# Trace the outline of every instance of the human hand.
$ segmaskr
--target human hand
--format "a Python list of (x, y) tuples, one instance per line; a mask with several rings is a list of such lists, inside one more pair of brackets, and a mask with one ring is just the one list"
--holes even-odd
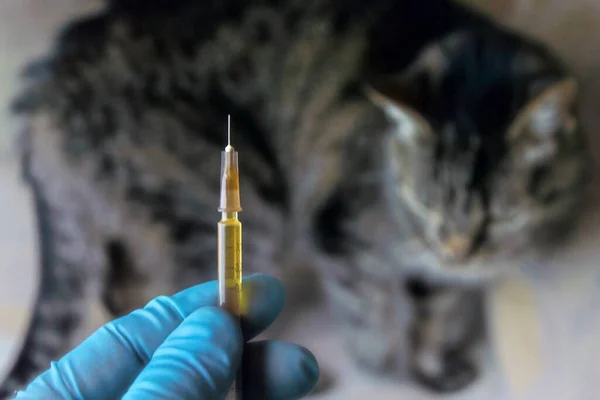
[(152, 300), (144, 308), (106, 324), (37, 378), (23, 391), (16, 394), (16, 400), (35, 399), (52, 399), (111, 400), (121, 398), (127, 400), (158, 400), (217, 399), (224, 398), (240, 365), (243, 369), (243, 381), (244, 399), (297, 399), (309, 393), (318, 381), (319, 367), (313, 355), (306, 349), (294, 344), (278, 341), (259, 341), (243, 344), (257, 335), (275, 320), (283, 308), (285, 297), (283, 285), (275, 278), (258, 274), (244, 278), (244, 297), (248, 308), (240, 328), (233, 318), (216, 306), (218, 302), (217, 283), (213, 281), (195, 286), (169, 297), (163, 296)]

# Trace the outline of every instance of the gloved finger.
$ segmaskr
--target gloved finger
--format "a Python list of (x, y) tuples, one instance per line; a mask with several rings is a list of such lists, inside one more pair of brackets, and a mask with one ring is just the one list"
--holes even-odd
[(240, 361), (243, 339), (239, 328), (234, 320), (223, 310), (211, 307), (205, 307), (194, 312), (180, 324), (158, 348), (154, 353), (151, 360), (135, 380), (127, 392), (122, 398), (126, 400), (146, 399), (151, 400), (168, 399), (172, 400), (203, 399), (219, 399), (224, 397), (232, 382)]
[(261, 399), (279, 400), (298, 399), (310, 393), (317, 383), (319, 375), (319, 366), (313, 354), (305, 348), (295, 344), (279, 341), (256, 341), (248, 344), (244, 349), (242, 365), (242, 388), (245, 400)]
[(262, 274), (256, 274), (249, 277), (244, 280), (242, 292), (242, 310), (241, 327), (245, 341), (249, 341), (261, 333), (273, 323), (282, 311), (285, 305), (286, 294), (284, 285), (277, 278)]
[[(90, 397), (96, 399), (113, 399), (120, 395), (131, 383), (147, 363), (156, 349), (183, 320), (198, 308), (217, 305), (218, 300), (217, 283), (213, 281), (195, 286), (169, 297), (159, 297), (149, 302), (145, 308), (113, 321), (102, 327), (80, 345), (57, 362), (52, 364), (51, 368), (31, 383), (25, 391), (17, 395), (16, 399), (38, 398), (53, 399), (77, 399)], [(284, 304), (284, 287), (277, 279), (264, 275), (253, 275), (244, 279), (244, 301), (247, 311), (244, 325), (248, 333), (247, 339), (265, 329), (280, 313)]]
[[(195, 312), (182, 323), (164, 342), (155, 352), (150, 362), (133, 383), (123, 398), (125, 400), (146, 399), (150, 400), (169, 399), (176, 400), (199, 399), (222, 399), (231, 385), (240, 360), (242, 340), (239, 331), (232, 328), (233, 321), (221, 310), (214, 308), (204, 308)], [(244, 350), (243, 383), (244, 399), (260, 399), (285, 400), (299, 398), (309, 393), (316, 384), (319, 374), (319, 367), (313, 355), (303, 347), (294, 344), (277, 341), (261, 341), (248, 344)], [(232, 332), (238, 335), (237, 342)]]

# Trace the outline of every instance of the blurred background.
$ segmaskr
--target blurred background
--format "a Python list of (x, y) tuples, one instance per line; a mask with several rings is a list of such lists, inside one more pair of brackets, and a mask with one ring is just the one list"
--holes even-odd
[[(563, 399), (592, 400), (600, 398), (600, 258), (600, 215), (594, 206), (598, 201), (598, 178), (595, 177), (589, 193), (589, 215), (573, 240), (558, 257), (542, 266), (525, 267), (522, 274), (508, 281), (489, 296), (488, 305), (491, 316), (491, 344), (485, 356), (489, 361), (483, 377), (468, 390), (443, 399)], [(64, 21), (99, 8), (99, 0), (0, 0), (0, 378), (6, 372), (20, 347), (37, 287), (37, 256), (36, 229), (29, 192), (20, 182), (13, 148), (19, 121), (9, 116), (6, 105), (17, 87), (18, 72), (24, 61), (44, 52), (55, 30)], [(597, 131), (600, 123), (600, 2), (592, 0), (462, 0), (489, 13), (499, 20), (546, 42), (563, 56), (580, 77), (583, 91), (582, 117), (595, 160), (599, 160), (600, 148)], [(335, 391), (319, 397), (323, 399), (437, 399), (415, 387), (381, 380), (361, 374), (346, 357), (335, 331), (316, 310), (300, 316), (286, 335), (314, 350), (325, 368), (335, 371), (340, 381)], [(98, 310), (90, 316), (89, 332), (104, 321), (102, 311)], [(530, 271), (544, 269), (544, 275), (531, 279)]]

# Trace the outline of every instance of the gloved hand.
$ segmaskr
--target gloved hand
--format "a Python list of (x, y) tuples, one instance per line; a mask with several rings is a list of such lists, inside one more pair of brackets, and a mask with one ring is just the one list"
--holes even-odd
[[(122, 398), (126, 400), (187, 399), (224, 399), (240, 364), (243, 369), (244, 399), (296, 399), (309, 393), (317, 382), (319, 367), (313, 355), (307, 350), (297, 345), (278, 341), (257, 341), (242, 345), (270, 325), (283, 309), (285, 295), (283, 285), (276, 279), (263, 275), (252, 275), (244, 279), (244, 299), (249, 308), (240, 328), (229, 315), (215, 306), (218, 304), (217, 285), (215, 281), (195, 286), (169, 297), (157, 297), (144, 308), (106, 324), (76, 348), (52, 365), (23, 391), (17, 394), (16, 399), (52, 399), (111, 400)], [(244, 350), (241, 362), (242, 346)]]

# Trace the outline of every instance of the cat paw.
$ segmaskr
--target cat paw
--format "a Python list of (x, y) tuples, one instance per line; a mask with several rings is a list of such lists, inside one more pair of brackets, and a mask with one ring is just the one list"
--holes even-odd
[(417, 381), (427, 388), (438, 393), (449, 393), (458, 391), (464, 389), (476, 380), (478, 376), (478, 370), (473, 362), (463, 357), (453, 356), (447, 356), (444, 360), (442, 370), (437, 375), (420, 368), (414, 368), (413, 373)]
[(406, 379), (409, 369), (409, 360), (408, 353), (400, 346), (394, 346), (384, 342), (371, 339), (351, 342), (348, 347), (349, 353), (356, 364), (359, 368), (375, 375), (386, 376), (399, 379)]

